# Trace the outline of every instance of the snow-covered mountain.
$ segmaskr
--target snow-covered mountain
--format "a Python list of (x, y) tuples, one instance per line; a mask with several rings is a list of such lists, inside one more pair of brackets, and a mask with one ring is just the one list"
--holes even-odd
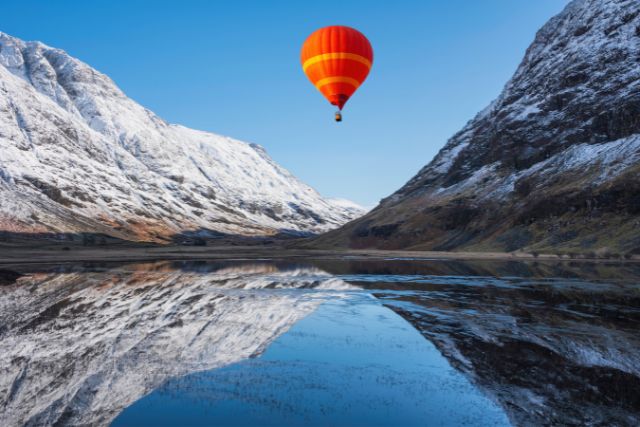
[(54, 425), (97, 426), (108, 425), (123, 409), (171, 379), (195, 372), (218, 368), (261, 354), (271, 342), (327, 299), (354, 287), (315, 268), (282, 271), (270, 264), (241, 265), (208, 271), (202, 266), (175, 271), (169, 263), (118, 268), (99, 272), (37, 273), (21, 278), (17, 283), (0, 288), (0, 426), (43, 426)]
[(101, 232), (123, 238), (147, 240), (163, 239), (181, 232), (207, 230), (228, 234), (253, 235), (268, 235), (280, 232), (323, 232), (340, 225), (364, 213), (360, 208), (327, 200), (274, 162), (260, 146), (168, 123), (127, 97), (108, 77), (62, 51), (37, 42), (25, 42), (0, 32), (0, 230), (20, 232)]
[(530, 250), (557, 248), (571, 252), (596, 250), (618, 252), (640, 252), (640, 43), (640, 0), (574, 0), (539, 31), (515, 74), (498, 98), (453, 136), (435, 158), (404, 186), (367, 215), (337, 231), (319, 239), (318, 244), (427, 249), (513, 250), (523, 248)]

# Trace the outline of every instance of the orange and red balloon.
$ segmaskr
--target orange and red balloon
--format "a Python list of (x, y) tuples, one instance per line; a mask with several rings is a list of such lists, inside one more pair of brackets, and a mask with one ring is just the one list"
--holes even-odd
[(328, 26), (320, 29), (311, 34), (304, 43), (301, 52), (301, 61), (303, 70), (309, 79), (331, 104), (341, 110), (347, 101), (365, 80), (371, 68), (373, 61), (373, 52), (370, 42), (362, 33), (355, 29), (344, 26)]

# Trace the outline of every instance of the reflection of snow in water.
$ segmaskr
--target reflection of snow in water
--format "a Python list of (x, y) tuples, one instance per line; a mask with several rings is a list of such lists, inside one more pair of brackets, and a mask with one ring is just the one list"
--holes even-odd
[[(158, 390), (126, 409), (114, 422), (114, 426), (140, 424), (153, 426), (182, 424), (239, 426), (256, 425), (298, 425), (315, 426), (334, 425), (365, 426), (457, 425), (491, 426), (508, 425), (508, 420), (500, 408), (475, 389), (463, 375), (453, 369), (433, 345), (422, 337), (410, 324), (366, 294), (351, 294), (350, 298), (328, 301), (277, 339), (260, 358), (244, 361), (225, 368), (192, 374), (168, 382)], [(189, 407), (189, 415), (178, 409)]]
[[(176, 271), (164, 269), (130, 268), (91, 273), (37, 274), (21, 279), (19, 283), (0, 290), (0, 321), (2, 325), (0, 347), (0, 397), (4, 407), (0, 419), (2, 425), (48, 425), (60, 422), (67, 424), (108, 424), (120, 411), (170, 378), (227, 365), (261, 353), (276, 338), (330, 297), (334, 297), (352, 287), (325, 274), (325, 280), (304, 281), (297, 278), (303, 274), (324, 275), (317, 269), (279, 272), (268, 264), (229, 267), (210, 273)], [(324, 293), (281, 291), (276, 289), (295, 289), (301, 287), (326, 289)], [(271, 287), (272, 292), (258, 292)]]
[[(166, 383), (165, 394), (175, 385), (195, 384), (197, 391), (217, 393), (218, 416), (224, 414), (230, 391), (243, 396), (243, 405), (259, 405), (267, 398), (306, 412), (320, 420), (312, 406), (296, 407), (296, 394), (307, 386), (306, 378), (321, 389), (316, 396), (325, 408), (350, 403), (350, 409), (367, 407), (364, 398), (389, 400), (379, 408), (403, 408), (427, 390), (434, 373), (416, 373), (431, 357), (425, 341), (399, 347), (399, 355), (411, 359), (398, 369), (388, 361), (374, 366), (371, 360), (395, 350), (396, 332), (408, 328), (407, 324), (391, 332), (384, 317), (368, 317), (358, 309), (387, 305), (414, 325), (452, 364), (501, 405), (515, 424), (575, 423), (609, 419), (622, 426), (640, 419), (640, 407), (635, 394), (623, 391), (640, 388), (638, 326), (640, 315), (637, 283), (608, 283), (598, 279), (600, 273), (588, 270), (595, 280), (498, 278), (486, 274), (465, 276), (459, 262), (448, 273), (424, 274), (404, 261), (379, 262), (380, 274), (363, 274), (376, 268), (339, 267), (340, 276), (290, 263), (182, 262), (140, 264), (88, 272), (66, 267), (60, 273), (39, 273), (20, 279), (18, 284), (0, 288), (0, 400), (5, 408), (0, 415), (0, 424), (106, 424), (135, 401)], [(367, 381), (379, 375), (386, 391), (378, 393)], [(261, 382), (253, 389), (232, 382), (237, 377)], [(306, 362), (281, 361), (303, 351)], [(400, 402), (394, 396), (404, 389), (411, 398)], [(309, 329), (322, 324), (331, 326), (310, 334)], [(325, 363), (312, 358), (324, 355), (334, 359)], [(468, 397), (475, 394), (464, 387), (457, 390)], [(214, 379), (227, 389), (210, 388)], [(439, 400), (430, 396), (420, 407)], [(366, 341), (367, 336), (376, 336), (377, 341)]]

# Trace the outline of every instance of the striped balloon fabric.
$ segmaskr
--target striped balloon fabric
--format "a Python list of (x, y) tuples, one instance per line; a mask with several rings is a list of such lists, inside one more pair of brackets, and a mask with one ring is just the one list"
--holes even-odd
[(309, 36), (302, 47), (301, 60), (303, 70), (309, 79), (331, 104), (336, 106), (341, 110), (347, 101), (364, 81), (369, 73), (373, 60), (373, 51), (370, 43), (364, 35), (357, 30), (346, 26), (329, 26), (316, 31)]

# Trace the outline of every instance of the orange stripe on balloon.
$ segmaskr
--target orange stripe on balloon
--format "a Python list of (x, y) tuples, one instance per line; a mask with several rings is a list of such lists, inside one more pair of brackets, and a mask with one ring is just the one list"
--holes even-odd
[(332, 76), (334, 77), (329, 77), (321, 79), (315, 83), (316, 88), (320, 89), (322, 87), (328, 84), (337, 83), (344, 83), (352, 85), (352, 86), (357, 89), (361, 83), (357, 80), (349, 77), (339, 76)]
[(303, 71), (305, 72), (313, 64), (327, 60), (336, 59), (344, 59), (353, 60), (361, 63), (367, 66), (368, 69), (370, 69), (372, 65), (370, 60), (360, 55), (346, 52), (335, 52), (331, 53), (327, 53), (313, 56), (305, 61), (303, 65)]

